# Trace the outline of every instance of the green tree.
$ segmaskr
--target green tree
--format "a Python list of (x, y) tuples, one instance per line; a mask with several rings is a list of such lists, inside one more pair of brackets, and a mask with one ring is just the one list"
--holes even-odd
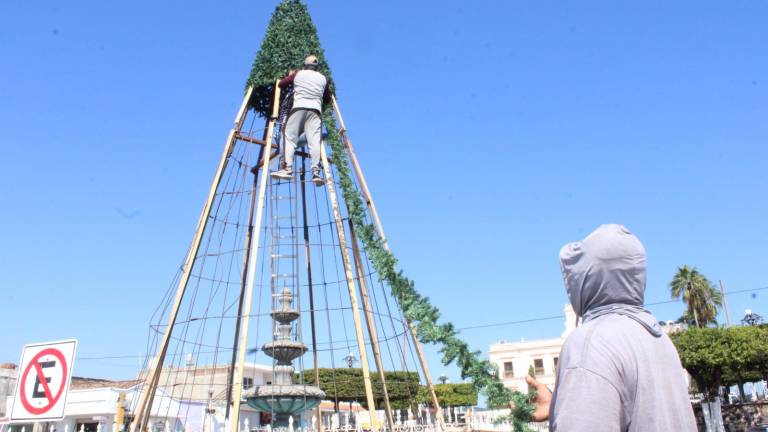
[[(318, 371), (320, 379), (319, 387), (325, 392), (328, 400), (349, 402), (356, 401), (367, 407), (367, 400), (361, 368), (320, 368)], [(390, 403), (394, 409), (405, 408), (419, 401), (420, 383), (418, 373), (414, 372), (392, 371), (385, 371), (385, 377)], [(377, 373), (371, 373), (371, 379), (374, 399), (378, 408), (384, 405), (382, 384)], [(315, 385), (314, 369), (308, 369), (295, 376), (295, 381)]]
[(745, 382), (753, 382), (762, 379), (765, 369), (765, 362), (766, 348), (764, 344), (766, 336), (766, 327), (744, 326), (724, 329), (726, 343), (729, 351), (729, 360), (724, 369), (723, 380), (723, 385), (738, 385), (742, 401), (745, 397), (744, 386)]
[(758, 380), (768, 375), (768, 326), (742, 326), (726, 328), (692, 328), (670, 336), (677, 349), (683, 366), (695, 381), (697, 389), (709, 398), (717, 394), (719, 386), (737, 385), (743, 399), (744, 396), (744, 383)]
[(709, 280), (694, 267), (686, 265), (678, 268), (670, 284), (672, 298), (682, 299), (686, 306), (686, 310), (683, 316), (683, 321), (688, 323), (697, 327), (705, 327), (710, 323), (716, 323), (717, 308), (722, 306), (722, 298), (721, 294)]
[[(441, 407), (458, 406), (473, 406), (477, 405), (478, 397), (477, 391), (471, 383), (462, 383), (454, 384), (448, 383), (446, 384), (438, 384), (433, 386), (439, 403)], [(426, 387), (421, 387), (420, 394), (420, 402), (432, 405), (431, 400), (428, 394)]]
[(722, 383), (723, 369), (729, 360), (728, 347), (726, 343), (723, 328), (691, 328), (685, 331), (674, 334), (670, 336), (677, 349), (682, 364), (694, 380), (697, 388), (701, 392), (709, 399), (717, 395), (718, 389)]

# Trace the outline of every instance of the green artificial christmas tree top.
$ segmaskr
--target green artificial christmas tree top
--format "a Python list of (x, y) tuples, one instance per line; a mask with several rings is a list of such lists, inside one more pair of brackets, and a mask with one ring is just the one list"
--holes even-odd
[(306, 57), (310, 55), (316, 55), (320, 62), (318, 71), (324, 74), (331, 83), (331, 91), (333, 91), (330, 69), (327, 62), (317, 34), (317, 30), (313, 23), (306, 6), (299, 0), (284, 0), (276, 8), (272, 16), (260, 49), (255, 58), (247, 84), (255, 88), (250, 103), (251, 107), (262, 116), (267, 117), (271, 110), (270, 104), (274, 88), (275, 81), (287, 75), (289, 70), (301, 68)]

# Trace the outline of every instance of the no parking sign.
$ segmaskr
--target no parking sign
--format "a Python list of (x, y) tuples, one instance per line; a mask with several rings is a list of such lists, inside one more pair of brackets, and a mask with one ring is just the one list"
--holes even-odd
[(55, 342), (31, 344), (25, 346), (22, 353), (13, 404), (10, 415), (11, 422), (28, 421), (47, 421), (63, 419), (67, 395), (71, 378), (73, 364), (77, 343), (76, 339)]

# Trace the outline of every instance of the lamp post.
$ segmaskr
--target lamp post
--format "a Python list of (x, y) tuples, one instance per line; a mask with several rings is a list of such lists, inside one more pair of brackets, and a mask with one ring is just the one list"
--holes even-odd
[(208, 388), (208, 396), (206, 408), (205, 412), (208, 417), (209, 427), (209, 432), (215, 432), (215, 422), (214, 415), (216, 410), (213, 407), (212, 403), (212, 399), (214, 392), (213, 388)]
[(760, 324), (763, 320), (761, 316), (755, 313), (750, 309), (746, 309), (744, 317), (741, 322), (746, 325), (753, 326)]
[[(348, 368), (352, 368), (357, 361), (357, 359), (353, 352), (350, 351), (343, 359), (346, 363), (348, 367)], [(346, 424), (349, 425), (349, 421), (352, 411), (352, 402), (350, 399), (349, 404), (349, 410), (346, 416)], [(373, 419), (370, 420), (373, 421)]]
[(348, 368), (352, 368), (357, 361), (357, 359), (355, 355), (350, 351), (343, 359), (347, 364)]

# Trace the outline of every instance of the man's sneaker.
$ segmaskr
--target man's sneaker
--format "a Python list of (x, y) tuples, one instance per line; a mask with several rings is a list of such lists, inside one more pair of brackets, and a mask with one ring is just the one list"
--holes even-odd
[(321, 186), (325, 183), (322, 177), (318, 173), (314, 173), (312, 177), (312, 181), (315, 185), (315, 186), (319, 187)]
[(284, 168), (277, 171), (272, 172), (271, 175), (274, 178), (289, 180), (292, 178), (292, 170), (289, 168)]

